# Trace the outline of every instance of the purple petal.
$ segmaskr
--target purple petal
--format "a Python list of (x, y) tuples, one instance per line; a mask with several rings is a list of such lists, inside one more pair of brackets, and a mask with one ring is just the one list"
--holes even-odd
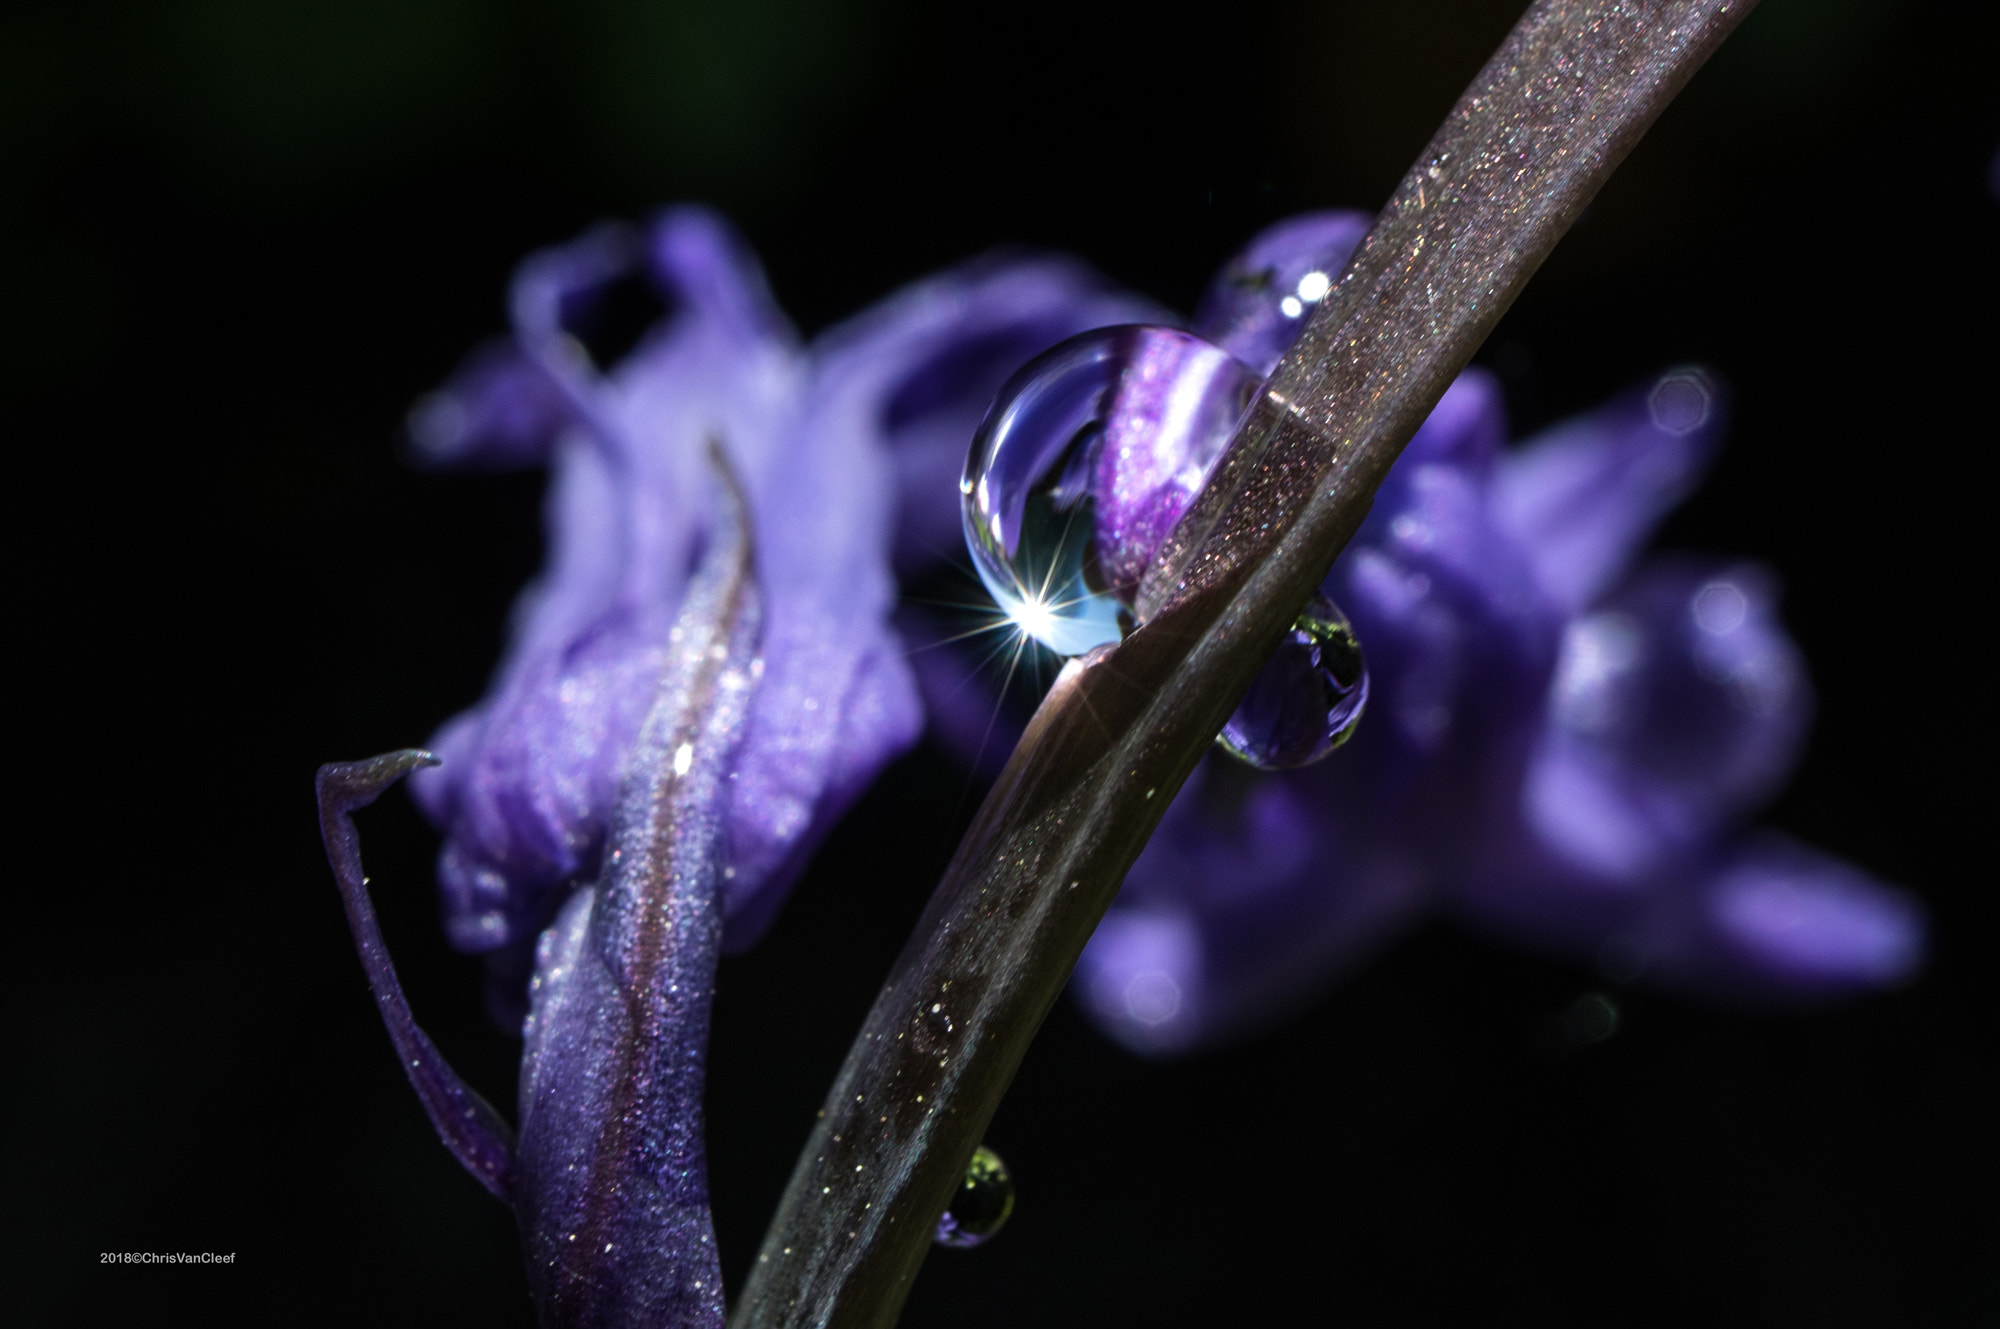
[(1088, 1013), (1103, 1031), (1135, 1052), (1176, 1054), (1236, 1036), (1298, 1008), (1410, 920), (1424, 904), (1416, 865), (1382, 850), (1359, 807), (1351, 817), (1324, 806), (1311, 779), (1255, 773), (1223, 756), (1208, 757), (1167, 813), (1078, 964), (1076, 987)]
[(1112, 290), (1088, 268), (1069, 260), (1052, 258), (983, 259), (905, 288), (856, 318), (825, 333), (813, 346), (824, 378), (843, 382), (856, 401), (874, 412), (871, 426), (885, 439), (897, 474), (896, 563), (905, 570), (962, 554), (957, 483), (973, 433), (1001, 385), (1028, 360), (1078, 331), (1121, 323), (1168, 320), (1169, 316), (1144, 299)]
[(1302, 331), (1311, 309), (1322, 299), (1369, 228), (1372, 219), (1363, 213), (1340, 211), (1300, 215), (1268, 227), (1226, 265), (1202, 297), (1191, 327), (1200, 337), (1217, 344), (1265, 377)]
[[(913, 687), (887, 619), (892, 591), (887, 565), (892, 475), (881, 441), (876, 400), (866, 376), (810, 362), (792, 340), (748, 252), (712, 214), (684, 209), (664, 215), (643, 247), (626, 232), (602, 231), (525, 265), (514, 298), (520, 341), (574, 402), (580, 424), (559, 447), (548, 509), (550, 564), (518, 602), (510, 645), (489, 698), (438, 735), (449, 764), (417, 790), (421, 804), (448, 832), (439, 868), (450, 932), (459, 946), (490, 951), (518, 944), (545, 924), (566, 889), (596, 872), (612, 800), (667, 651), (691, 560), (712, 525), (704, 447), (720, 440), (748, 488), (766, 608), (764, 671), (731, 787), (723, 902), (731, 947), (754, 940), (816, 842), (889, 757), (913, 740), (920, 720)], [(644, 265), (676, 301), (675, 310), (604, 377), (562, 329), (565, 294)]]
[(658, 1324), (722, 1326), (723, 1298), (707, 1188), (702, 1109), (705, 1054), (722, 924), (723, 845), (735, 755), (748, 740), (746, 714), (758, 685), (760, 606), (742, 493), (730, 479), (715, 536), (669, 634), (670, 648), (645, 693), (647, 713), (616, 797), (612, 848), (598, 882), (576, 893), (540, 942), (521, 1067), (517, 1210), (532, 1290), (545, 1323)]
[(1670, 859), (1697, 851), (1776, 791), (1797, 760), (1810, 719), (1813, 701), (1801, 658), (1775, 617), (1776, 580), (1761, 567), (1710, 560), (1655, 559), (1596, 610), (1569, 623), (1549, 695), (1546, 728), (1528, 770), (1522, 798), (1525, 821), (1552, 851), (1590, 873), (1631, 878), (1661, 869)]
[(680, 299), (700, 318), (740, 345), (753, 346), (767, 342), (788, 342), (792, 336), (791, 327), (773, 300), (758, 260), (743, 239), (721, 215), (705, 208), (684, 206), (660, 212), (649, 229), (645, 253), (654, 281)]
[(516, 1136), (495, 1110), (457, 1075), (415, 1020), (385, 946), (367, 888), (352, 813), (373, 802), (386, 787), (410, 769), (437, 761), (432, 754), (409, 749), (363, 762), (323, 765), (316, 778), (323, 841), (344, 903), (361, 962), (396, 1054), (443, 1143), (493, 1195), (511, 1204), (517, 1192)]
[[(1742, 1003), (1794, 1003), (1895, 986), (1913, 977), (1924, 958), (1926, 923), (1922, 906), (1906, 893), (1872, 878), (1855, 866), (1776, 834), (1764, 834), (1655, 876), (1619, 881), (1579, 878), (1554, 865), (1542, 876), (1516, 879), (1503, 912), (1480, 910), (1480, 921), (1541, 948), (1593, 959), (1615, 980)], [(1486, 904), (1500, 900), (1500, 892), (1487, 891)]]
[(1922, 908), (1909, 896), (1871, 878), (1852, 865), (1798, 844), (1773, 837), (1751, 844), (1706, 882), (1707, 914), (1730, 978), (1758, 987), (1810, 995), (1891, 986), (1910, 979), (1922, 961), (1926, 928)]
[[(539, 931), (569, 883), (595, 875), (612, 800), (668, 653), (671, 621), (654, 613), (638, 620), (609, 621), (527, 674), (477, 718), (461, 718), (439, 735), (448, 750), (470, 748), (457, 770), (445, 765), (419, 798), (427, 812), (442, 809), (448, 819), (438, 870), (448, 936), (457, 948), (478, 952), (495, 950)], [(477, 724), (477, 738), (468, 744), (462, 734)]]
[(1478, 471), (1468, 466), (1425, 461), (1421, 455), (1404, 460), (1354, 543), (1335, 565), (1323, 589), (1351, 618), (1371, 671), (1371, 724), (1392, 726), (1409, 757), (1454, 749), (1460, 762), (1485, 764), (1506, 750), (1490, 746), (1504, 733), (1533, 731), (1556, 633), (1555, 615), (1542, 599), (1522, 550), (1492, 523)]
[(1505, 845), (1492, 845), (1484, 871), (1455, 883), (1451, 898), (1456, 911), (1485, 929), (1535, 949), (1595, 962), (1613, 980), (1742, 1003), (1795, 1003), (1893, 986), (1912, 977), (1922, 962), (1926, 930), (1923, 909), (1914, 899), (1851, 865), (1782, 837), (1764, 833), (1746, 843), (1679, 862), (1651, 875), (1624, 878), (1588, 874), (1563, 860), (1511, 856)]
[(1717, 445), (1726, 418), (1721, 385), (1703, 369), (1675, 369), (1591, 414), (1558, 426), (1502, 459), (1495, 481), (1494, 504), (1499, 521), (1529, 552), (1545, 592), (1572, 612), (1587, 606), (1614, 583), (1662, 517), (1695, 488)]
[(448, 832), (439, 867), (449, 933), (465, 949), (496, 950), (538, 931), (571, 881), (594, 873), (612, 797), (650, 697), (695, 544), (705, 526), (703, 505), (689, 498), (710, 492), (702, 452), (709, 437), (721, 437), (754, 488), (779, 468), (767, 454), (797, 413), (803, 374), (786, 343), (748, 340), (742, 310), (761, 301), (762, 281), (705, 214), (680, 212), (664, 219), (657, 247), (679, 266), (662, 274), (690, 294), (677, 316), (605, 379), (562, 343), (558, 306), (565, 291), (636, 262), (636, 248), (623, 233), (600, 229), (566, 250), (530, 259), (516, 285), (515, 305), (523, 343), (541, 342), (540, 362), (557, 364), (587, 423), (561, 445), (548, 502), (550, 564), (517, 602), (510, 643), (487, 701), (438, 735), (448, 764), (413, 786), (420, 803)]
[(1506, 418), (1503, 396), (1496, 377), (1484, 370), (1473, 366), (1456, 378), (1406, 447), (1393, 470), (1409, 474), (1424, 466), (1443, 463), (1457, 466), (1482, 483), (1487, 482), (1493, 465), (1506, 441)]
[(421, 399), (409, 413), (407, 427), (416, 457), (428, 465), (476, 465), (497, 468), (523, 467), (545, 462), (556, 434), (574, 418), (568, 400), (540, 367), (509, 343), (499, 342), (477, 348), (455, 372), (445, 386)]
[(1256, 774), (1220, 757), (1208, 758), (1169, 810), (1079, 967), (1078, 993), (1099, 1027), (1134, 1050), (1167, 1054), (1213, 1043), (1295, 1009), (1425, 909), (1490, 824), (1513, 816), (1506, 771), (1517, 768), (1535, 731), (1558, 626), (1520, 549), (1492, 521), (1485, 483), (1503, 430), (1497, 390), (1485, 374), (1467, 374), (1450, 390), (1401, 459), (1353, 547), (1337, 562), (1322, 589), (1348, 612), (1370, 665), (1371, 708), (1349, 744), (1320, 765), (1285, 775)]
[(510, 286), (508, 307), (515, 345), (562, 392), (573, 410), (587, 417), (598, 371), (585, 348), (569, 331), (570, 316), (601, 289), (639, 269), (643, 262), (640, 242), (629, 226), (606, 224), (594, 228), (568, 244), (531, 255), (517, 269)]
[(1192, 335), (1167, 328), (1134, 327), (1121, 336), (1115, 389), (1107, 404), (1105, 431), (1094, 473), (1097, 556), (1104, 577), (1120, 598), (1130, 603), (1153, 556), (1207, 480), (1226, 447), (1239, 417), (1258, 387), (1260, 376), (1218, 347)]

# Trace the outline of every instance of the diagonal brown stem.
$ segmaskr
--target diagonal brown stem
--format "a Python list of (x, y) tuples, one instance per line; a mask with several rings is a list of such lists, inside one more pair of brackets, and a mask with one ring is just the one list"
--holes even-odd
[(1156, 822), (1287, 625), (1352, 536), (1399, 452), (1555, 244), (1652, 121), (1753, 5), (1755, 0), (1537, 0), (1476, 79), (1406, 178), (1237, 433), (1223, 467), (1154, 562), (1140, 589), (1141, 629), (1115, 648), (1064, 671), (1000, 777), (868, 1015), (796, 1168), (735, 1314), (736, 1327), (893, 1325), (947, 1202), (1027, 1047)]

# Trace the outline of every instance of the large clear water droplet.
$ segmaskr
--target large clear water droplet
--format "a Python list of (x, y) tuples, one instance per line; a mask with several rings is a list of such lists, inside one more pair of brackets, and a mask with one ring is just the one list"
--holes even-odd
[(994, 1151), (982, 1144), (976, 1151), (967, 1169), (963, 1180), (937, 1226), (934, 1239), (938, 1245), (957, 1248), (977, 1247), (998, 1232), (1012, 1212), (1015, 1195), (1013, 1183), (1004, 1163)]
[(1245, 762), (1262, 769), (1289, 769), (1319, 761), (1347, 740), (1360, 720), (1368, 694), (1368, 675), (1360, 644), (1342, 610), (1324, 595), (1315, 595), (1286, 635), (1277, 652), (1259, 672), (1243, 700), (1217, 737), (1218, 745)]
[(978, 574), (1001, 609), (1017, 626), (1059, 655), (1074, 656), (1119, 640), (1130, 625), (1130, 599), (1149, 560), (1209, 476), (1261, 380), (1255, 372), (1214, 345), (1174, 328), (1127, 326), (1094, 330), (1065, 341), (1025, 366), (1004, 386), (974, 438), (961, 484), (963, 525)]
[[(1172, 328), (1134, 325), (1094, 330), (1069, 339), (1032, 361), (1006, 383), (975, 436), (961, 484), (963, 525), (977, 571), (1003, 613), (1023, 632), (1059, 655), (1075, 656), (1118, 641), (1132, 625), (1131, 604), (1148, 563), (1212, 474), (1261, 381), (1257, 371), (1214, 344)], [(1260, 769), (1284, 769), (1316, 762), (1344, 742), (1358, 721), (1368, 692), (1365, 666), (1351, 626), (1331, 601), (1315, 596), (1217, 739), (1225, 749)], [(1325, 291), (1318, 280), (1306, 283), (1317, 299)]]

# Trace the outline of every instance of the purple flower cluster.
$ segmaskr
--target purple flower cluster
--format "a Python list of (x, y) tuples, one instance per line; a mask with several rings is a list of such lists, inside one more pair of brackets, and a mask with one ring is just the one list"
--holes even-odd
[(1632, 558), (1661, 514), (1691, 487), (1720, 430), (1720, 395), (1705, 374), (1683, 369), (1518, 449), (1505, 452), (1497, 391), (1482, 374), (1462, 376), (1418, 435), (1322, 589), (1346, 609), (1371, 663), (1371, 707), (1351, 743), (1323, 764), (1278, 776), (1248, 772), (1212, 755), (1169, 811), (1079, 965), (1078, 990), (1099, 1025), (1135, 1050), (1177, 1051), (1225, 1037), (1298, 1004), (1395, 932), (1429, 912), (1446, 911), (1491, 932), (1594, 961), (1615, 978), (1735, 998), (1803, 998), (1894, 984), (1914, 971), (1923, 941), (1916, 906), (1853, 868), (1771, 834), (1742, 838), (1740, 827), (1791, 771), (1813, 706), (1803, 663), (1775, 617), (1775, 579), (1755, 564), (1692, 556)]
[[(890, 539), (899, 492), (936, 483), (936, 458), (958, 452), (1000, 379), (1039, 348), (1086, 325), (1143, 313), (1070, 263), (1034, 259), (977, 265), (928, 282), (802, 347), (773, 308), (754, 264), (718, 218), (687, 209), (665, 215), (643, 236), (607, 229), (526, 263), (514, 289), (512, 341), (482, 350), (411, 418), (416, 445), (437, 463), (551, 464), (548, 568), (518, 602), (509, 648), (488, 698), (437, 735), (438, 755), (414, 750), (321, 769), (321, 824), (364, 967), (398, 1056), (447, 1148), (518, 1216), (534, 1296), (547, 1323), (721, 1325), (725, 1311), (709, 1206), (700, 1107), (717, 955), (756, 939), (827, 827), (921, 726), (916, 690), (893, 629)], [(418, 801), (446, 832), (439, 873), (451, 941), (489, 957), (495, 1013), (524, 1032), (518, 1134), (457, 1076), (415, 1022), (377, 928), (350, 814), (411, 771)], [(632, 350), (598, 363), (588, 346), (593, 323), (635, 283), (668, 307)]]
[[(999, 385), (1036, 354), (1080, 331), (1163, 316), (1061, 259), (992, 258), (928, 280), (804, 344), (774, 308), (752, 258), (714, 215), (680, 209), (640, 233), (605, 228), (525, 263), (512, 292), (513, 337), (479, 352), (411, 417), (418, 450), (435, 464), (549, 465), (548, 565), (517, 603), (508, 648), (487, 697), (415, 750), (321, 772), (322, 823), (365, 966), (400, 1057), (448, 1147), (519, 1215), (537, 1299), (556, 1321), (720, 1323), (723, 1311), (701, 1153), (701, 1081), (716, 954), (755, 941), (829, 826), (930, 717), (944, 743), (985, 741), (994, 699), (950, 648), (909, 655), (891, 624), (897, 580), (950, 557), (959, 542), (958, 471)], [(1494, 383), (1472, 371), (1451, 388), (1390, 475), (1367, 523), (1322, 587), (1350, 618), (1369, 660), (1368, 714), (1353, 742), (1320, 764), (1277, 775), (1211, 756), (1175, 802), (1082, 959), (1076, 990), (1106, 1032), (1141, 1052), (1183, 1051), (1272, 1018), (1421, 914), (1442, 909), (1523, 942), (1591, 957), (1621, 977), (1731, 996), (1795, 999), (1882, 986), (1909, 976), (1921, 957), (1922, 917), (1907, 897), (1807, 848), (1740, 828), (1790, 771), (1809, 719), (1812, 694), (1763, 569), (1722, 559), (1638, 557), (1657, 520), (1697, 482), (1723, 426), (1720, 388), (1701, 370), (1675, 370), (1599, 411), (1510, 451)], [(411, 770), (417, 801), (446, 834), (438, 873), (452, 943), (491, 958), (496, 1012), (525, 1031), (519, 1138), (455, 1076), (415, 1024), (375, 927), (350, 814)], [(1363, 217), (1326, 213), (1275, 226), (1224, 270), (1187, 335), (1135, 339), (1157, 351), (1105, 430), (1141, 458), (1179, 375), (1214, 374), (1222, 351), (1260, 375), (1284, 352), (1366, 228)], [(1099, 493), (1115, 579), (1132, 582), (1192, 488), (1142, 469)], [(591, 326), (635, 287), (666, 307), (630, 351), (592, 355)]]
[[(1849, 865), (1744, 823), (1790, 774), (1808, 727), (1813, 698), (1801, 659), (1776, 618), (1776, 578), (1758, 565), (1712, 557), (1640, 555), (1660, 519), (1695, 487), (1718, 444), (1727, 415), (1721, 386), (1702, 369), (1682, 368), (1512, 449), (1496, 384), (1476, 369), (1456, 381), (1394, 467), (1363, 528), (1320, 589), (1349, 615), (1370, 665), (1369, 712), (1349, 745), (1320, 765), (1280, 774), (1251, 771), (1219, 753), (1207, 758), (1172, 806), (1080, 961), (1075, 990), (1097, 1025), (1134, 1051), (1167, 1054), (1215, 1043), (1292, 1011), (1396, 932), (1440, 911), (1517, 942), (1594, 962), (1612, 978), (1741, 1002), (1794, 1002), (1893, 985), (1914, 973), (1923, 953), (1923, 914), (1913, 901)], [(1192, 326), (1198, 341), (1162, 373), (1139, 328), (1121, 340), (1135, 350), (1103, 399), (1105, 437), (1144, 435), (1159, 403), (1207, 394), (1218, 349), (1262, 376), (1289, 347), (1368, 226), (1358, 213), (1295, 217), (1260, 234), (1211, 284)], [(1162, 492), (1177, 515), (1192, 491), (1100, 483), (1094, 490), (1098, 554), (1114, 587), (1159, 544)], [(935, 729), (976, 760), (992, 742), (963, 661), (918, 660)], [(1166, 441), (1176, 463), (1202, 450)]]
[[(1520, 942), (1591, 959), (1619, 978), (1734, 998), (1806, 998), (1896, 983), (1920, 961), (1923, 920), (1910, 899), (1800, 845), (1742, 828), (1793, 767), (1813, 704), (1802, 661), (1777, 621), (1772, 574), (1738, 560), (1640, 555), (1658, 521), (1697, 484), (1726, 422), (1721, 386), (1701, 369), (1675, 369), (1596, 412), (1511, 449), (1495, 383), (1468, 370), (1416, 436), (1323, 589), (1354, 622), (1374, 677), (1370, 713), (1346, 749), (1306, 771), (1261, 775), (1209, 758), (1169, 813), (1082, 961), (1077, 990), (1094, 1019), (1128, 1047), (1167, 1052), (1207, 1043), (1293, 1007), (1399, 929), (1440, 909)], [(439, 871), (454, 943), (494, 954), (501, 979), (518, 983), (528, 948), (569, 888), (594, 876), (613, 799), (705, 517), (698, 503), (701, 439), (718, 437), (747, 477), (770, 621), (765, 673), (732, 789), (723, 905), (728, 948), (754, 942), (828, 825), (916, 730), (916, 691), (888, 622), (890, 562), (909, 575), (958, 545), (955, 478), (974, 427), (1006, 375), (1037, 352), (1077, 330), (1163, 316), (1056, 259), (993, 259), (918, 284), (801, 348), (771, 304), (752, 261), (712, 215), (680, 210), (640, 237), (606, 230), (528, 262), (515, 286), (513, 343), (483, 352), (412, 417), (419, 445), (439, 462), (552, 462), (549, 568), (517, 607), (514, 637), (489, 697), (436, 737), (443, 767), (416, 776), (418, 798), (448, 836)], [(1368, 224), (1361, 214), (1331, 212), (1274, 225), (1227, 265), (1201, 303), (1192, 330), (1261, 374), (1287, 349)], [(673, 311), (616, 366), (595, 367), (570, 331), (612, 281), (645, 275)], [(994, 750), (991, 695), (948, 648), (912, 656), (935, 729), (948, 745)]]

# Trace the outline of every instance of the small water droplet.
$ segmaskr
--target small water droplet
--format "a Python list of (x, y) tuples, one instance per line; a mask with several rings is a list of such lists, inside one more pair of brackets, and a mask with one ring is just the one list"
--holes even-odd
[(956, 1248), (970, 1248), (980, 1245), (997, 1233), (1011, 1214), (1014, 1205), (1015, 1189), (1005, 1164), (993, 1150), (982, 1144), (975, 1152), (963, 1180), (937, 1225), (934, 1240), (939, 1245)]
[(1319, 761), (1347, 740), (1360, 720), (1368, 696), (1368, 675), (1360, 644), (1343, 612), (1325, 596), (1315, 595), (1290, 629), (1275, 655), (1259, 672), (1245, 696), (1216, 739), (1220, 747), (1249, 764), (1263, 769), (1289, 769)]

